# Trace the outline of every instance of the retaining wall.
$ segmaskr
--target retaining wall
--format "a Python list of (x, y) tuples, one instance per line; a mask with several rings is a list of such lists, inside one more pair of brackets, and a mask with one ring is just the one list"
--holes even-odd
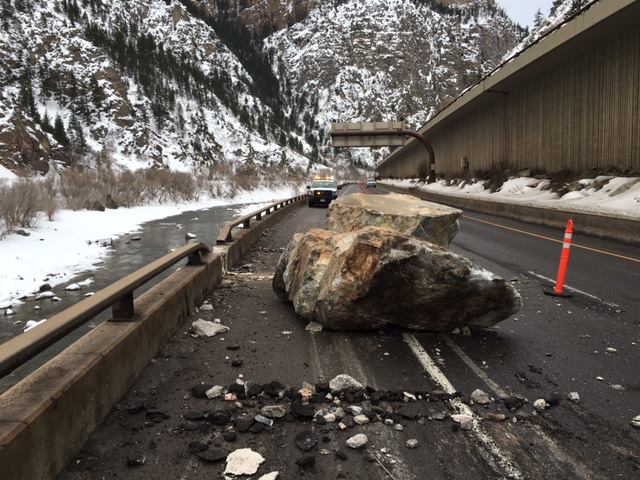
[(71, 460), (75, 458), (89, 436), (104, 420), (114, 405), (127, 391), (140, 373), (206, 295), (221, 282), (225, 269), (235, 264), (267, 228), (271, 227), (284, 215), (302, 204), (297, 202), (265, 215), (261, 221), (252, 221), (251, 229), (234, 229), (234, 241), (203, 257), (203, 265), (183, 267), (135, 300), (136, 319), (131, 322), (104, 322), (6, 392), (0, 396), (0, 479), (5, 480), (31, 480), (55, 478)]

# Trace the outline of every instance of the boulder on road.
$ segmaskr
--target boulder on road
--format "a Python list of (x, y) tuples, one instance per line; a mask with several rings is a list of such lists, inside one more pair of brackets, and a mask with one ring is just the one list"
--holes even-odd
[(385, 228), (369, 227), (354, 232), (342, 233), (313, 229), (305, 234), (296, 234), (279, 259), (273, 282), (274, 291), (283, 299), (292, 302), (297, 314), (306, 319), (319, 322), (326, 328), (336, 330), (376, 330), (388, 324), (424, 331), (448, 331), (464, 325), (489, 327), (517, 312), (521, 306), (521, 297), (510, 284), (461, 256), (429, 242)]
[(326, 228), (339, 233), (350, 232), (369, 226), (388, 228), (429, 241), (442, 246), (448, 246), (451, 241), (458, 231), (458, 219), (462, 211), (454, 208), (422, 200), (412, 196), (394, 193), (385, 195), (354, 194), (343, 196), (331, 203), (327, 217)]

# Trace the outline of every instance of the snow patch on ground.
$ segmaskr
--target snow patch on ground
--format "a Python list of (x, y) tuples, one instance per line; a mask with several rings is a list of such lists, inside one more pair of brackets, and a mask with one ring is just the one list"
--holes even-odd
[[(518, 177), (507, 180), (498, 191), (492, 193), (484, 187), (484, 180), (472, 180), (455, 185), (448, 185), (446, 181), (440, 180), (432, 184), (419, 183), (416, 179), (394, 180), (385, 180), (380, 183), (403, 188), (416, 188), (421, 191), (514, 203), (546, 207), (581, 212), (623, 216), (640, 220), (640, 178), (630, 177), (606, 177), (602, 176), (595, 179), (583, 179), (578, 182), (585, 187), (581, 190), (569, 192), (560, 197), (549, 189), (549, 180), (526, 177)], [(593, 186), (596, 181), (600, 183), (605, 182), (601, 189)]]
[(53, 221), (42, 220), (36, 228), (26, 229), (31, 235), (27, 237), (11, 234), (0, 242), (0, 305), (18, 305), (20, 297), (31, 294), (46, 282), (53, 286), (69, 281), (78, 274), (97, 269), (97, 264), (109, 251), (98, 241), (136, 230), (145, 222), (175, 215), (188, 211), (206, 209), (216, 206), (252, 203), (236, 211), (238, 216), (260, 208), (255, 202), (266, 203), (291, 197), (300, 193), (293, 187), (287, 186), (274, 189), (263, 188), (242, 192), (233, 198), (208, 198), (189, 203), (140, 206), (128, 209), (124, 208), (102, 212), (85, 210), (81, 211), (62, 210), (57, 213)]
[(11, 171), (5, 167), (1, 165), (0, 166), (0, 180), (12, 180), (16, 178), (18, 177)]

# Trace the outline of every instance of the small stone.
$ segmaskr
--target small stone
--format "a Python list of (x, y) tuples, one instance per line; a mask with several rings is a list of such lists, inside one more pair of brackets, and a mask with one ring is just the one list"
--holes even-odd
[(579, 403), (580, 399), (580, 396), (578, 392), (570, 392), (568, 395), (568, 399), (573, 402), (575, 403)]
[(231, 401), (235, 402), (237, 399), (237, 395), (234, 393), (228, 393), (224, 395), (224, 400), (227, 401)]
[(324, 420), (328, 423), (332, 423), (336, 422), (337, 418), (335, 414), (333, 413), (329, 413), (323, 416)]
[(471, 430), (473, 427), (473, 420), (471, 415), (465, 414), (455, 414), (451, 416), (453, 421), (459, 424), (461, 430)]
[(38, 300), (51, 299), (55, 296), (54, 293), (49, 290), (45, 291), (42, 292), (37, 295), (36, 294), (35, 300)]
[(224, 387), (222, 386), (217, 385), (210, 388), (210, 389), (205, 392), (206, 397), (210, 399), (213, 399), (218, 398), (222, 396), (224, 392)]
[(597, 376), (596, 379), (598, 381), (604, 381), (604, 378), (600, 376)]
[(640, 415), (638, 415), (631, 420), (630, 424), (635, 428), (640, 428)]
[(467, 326), (465, 326), (461, 329), (463, 336), (471, 336), (472, 334), (470, 328)]
[(362, 415), (362, 414), (354, 417), (354, 420), (356, 424), (361, 425), (369, 424), (370, 420), (366, 415)]
[(330, 450), (326, 449), (320, 449), (320, 454), (323, 455), (329, 455), (331, 453)]
[(361, 433), (351, 437), (346, 441), (347, 446), (354, 449), (362, 448), (363, 446), (367, 444), (368, 440), (368, 439), (366, 435)]
[(250, 426), (249, 430), (251, 433), (258, 434), (264, 431), (265, 427), (266, 427), (265, 424), (259, 422), (255, 422)]
[(314, 457), (310, 455), (307, 455), (302, 457), (295, 462), (300, 468), (304, 469), (308, 469), (312, 468), (315, 464), (315, 457)]
[(397, 431), (403, 431), (404, 429), (403, 425), (398, 423), (398, 425), (397, 423), (394, 427), (394, 429)]
[(287, 410), (284, 406), (278, 405), (269, 405), (271, 406), (266, 406), (261, 409), (261, 413), (266, 417), (271, 418), (282, 418), (287, 414)]
[(291, 413), (297, 417), (306, 418), (312, 418), (316, 415), (313, 406), (307, 404), (303, 404), (299, 402), (292, 402), (290, 407)]
[(247, 432), (253, 424), (255, 420), (248, 415), (244, 415), (246, 416), (237, 417), (235, 421), (235, 427), (238, 432), (243, 433)]
[(255, 421), (263, 424), (270, 427), (273, 426), (273, 420), (262, 415), (256, 415), (254, 418)]
[(384, 420), (384, 424), (390, 426), (391, 426), (395, 423), (394, 422), (392, 419), (388, 418)]
[(408, 439), (406, 443), (407, 448), (413, 449), (417, 447), (418, 443), (418, 440), (416, 439)]
[(50, 291), (52, 287), (51, 286), (49, 283), (45, 283), (40, 286), (38, 291), (41, 292), (43, 292)]
[(519, 397), (515, 396), (510, 396), (502, 399), (503, 402), (506, 408), (512, 411), (515, 410), (520, 409), (523, 405), (525, 401), (525, 400)]
[(607, 349), (606, 347), (606, 351), (609, 353), (617, 353), (617, 349), (612, 347), (608, 347)]
[(14, 315), (14, 311), (10, 308), (9, 308), (5, 310), (4, 314), (5, 316), (9, 316)]
[(238, 367), (242, 366), (243, 362), (244, 361), (240, 358), (236, 358), (231, 361), (231, 366), (234, 367)]
[(80, 285), (79, 285), (76, 283), (72, 283), (65, 288), (66, 291), (77, 291), (81, 289)]
[(144, 455), (144, 453), (135, 451), (137, 452), (135, 452), (130, 453), (127, 457), (127, 465), (131, 467), (136, 467), (143, 466), (146, 462), (146, 455)]
[(506, 420), (506, 415), (501, 413), (492, 413), (494, 412), (487, 414), (487, 418), (493, 421), (502, 421)]
[(359, 382), (352, 377), (346, 374), (340, 374), (330, 381), (329, 385), (333, 394), (340, 393), (346, 390), (364, 390), (364, 386)]
[(448, 414), (444, 412), (440, 411), (441, 412), (436, 412), (430, 415), (430, 418), (433, 420), (439, 421), (443, 421), (447, 419), (448, 418)]
[(203, 311), (213, 311), (213, 306), (210, 304), (203, 304), (200, 306), (200, 310)]
[(309, 451), (317, 445), (318, 441), (318, 437), (313, 432), (306, 430), (308, 431), (303, 431), (297, 434), (295, 438), (295, 443), (297, 447), (301, 450), (305, 452)]
[(485, 405), (491, 403), (491, 400), (488, 394), (481, 390), (477, 389), (472, 392), (470, 399), (476, 404), (483, 405)]
[(547, 407), (547, 402), (543, 399), (538, 399), (534, 401), (533, 406), (536, 410), (540, 412), (544, 411)]
[(313, 321), (310, 321), (305, 328), (305, 330), (310, 332), (313, 333), (317, 333), (322, 331), (323, 330), (323, 326), (317, 322)]
[(192, 233), (187, 232), (185, 235), (185, 239), (188, 240), (197, 238), (197, 235), (196, 235)]

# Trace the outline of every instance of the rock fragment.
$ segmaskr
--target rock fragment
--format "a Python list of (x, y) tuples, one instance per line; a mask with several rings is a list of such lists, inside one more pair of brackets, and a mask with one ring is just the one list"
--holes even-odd
[(537, 411), (542, 412), (546, 410), (547, 406), (547, 402), (543, 399), (538, 399), (534, 401), (533, 406)]
[(214, 463), (219, 462), (223, 460), (228, 456), (226, 451), (222, 449), (218, 448), (209, 449), (199, 452), (194, 453), (195, 456), (207, 463)]
[(631, 420), (630, 424), (635, 428), (640, 428), (640, 415), (638, 415)]
[(353, 449), (363, 448), (362, 447), (367, 444), (368, 440), (367, 436), (361, 433), (348, 438), (346, 441), (347, 446)]
[(297, 434), (295, 438), (295, 443), (298, 448), (303, 451), (307, 452), (314, 448), (318, 444), (318, 439), (317, 435), (312, 432), (307, 430), (308, 431), (303, 431)]
[(260, 454), (248, 448), (243, 448), (231, 452), (227, 457), (224, 475), (254, 475), (260, 466), (265, 460)]
[(465, 414), (455, 414), (451, 416), (453, 421), (459, 424), (461, 430), (471, 430), (473, 427), (473, 419), (471, 415)]
[(406, 447), (412, 449), (416, 448), (418, 444), (418, 440), (416, 439), (408, 439), (406, 443)]
[(331, 380), (329, 384), (331, 391), (334, 394), (343, 392), (347, 390), (363, 390), (364, 386), (359, 382), (352, 377), (346, 374), (340, 374)]
[(201, 337), (209, 338), (229, 331), (229, 327), (223, 325), (219, 323), (205, 320), (199, 319), (192, 323), (192, 329), (195, 334)]
[(213, 386), (205, 392), (205, 396), (210, 399), (213, 399), (218, 398), (222, 396), (224, 392), (224, 387), (222, 386), (216, 385), (214, 386)]
[(267, 406), (264, 406), (261, 410), (262, 415), (269, 418), (282, 418), (287, 414), (287, 410), (284, 406), (280, 405), (271, 405)]
[(277, 471), (275, 471), (261, 476), (258, 480), (276, 480), (279, 476), (279, 472)]
[(475, 404), (484, 405), (491, 403), (491, 400), (488, 394), (483, 391), (479, 389), (475, 389), (472, 393), (470, 398)]
[(579, 403), (580, 401), (580, 396), (578, 392), (570, 392), (568, 395), (568, 399), (573, 402), (575, 403)]
[(363, 414), (354, 417), (354, 419), (355, 423), (359, 425), (364, 425), (369, 423), (370, 421), (370, 419), (365, 415), (361, 415)]

